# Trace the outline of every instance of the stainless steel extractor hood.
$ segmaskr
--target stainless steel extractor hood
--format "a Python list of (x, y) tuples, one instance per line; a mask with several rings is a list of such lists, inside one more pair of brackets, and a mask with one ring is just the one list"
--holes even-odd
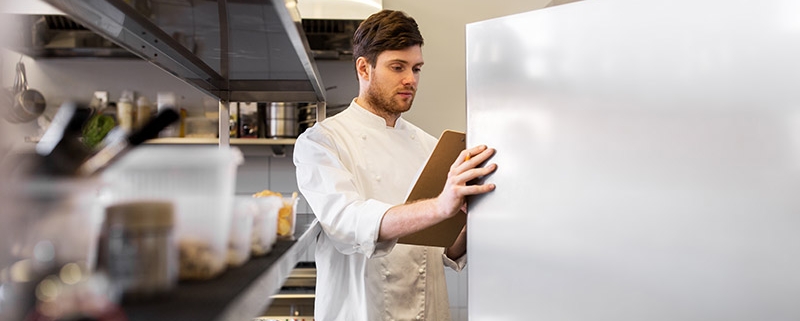
[(315, 59), (338, 60), (352, 60), (353, 46), (352, 40), (355, 31), (362, 20), (340, 19), (303, 19), (302, 23), (310, 48)]
[(13, 15), (9, 18), (17, 20), (20, 32), (11, 49), (35, 58), (72, 58), (76, 57), (127, 58), (136, 58), (136, 55), (121, 47), (104, 37), (92, 31), (70, 18), (62, 14), (49, 14), (43, 15), (33, 14)]
[(79, 24), (111, 41), (127, 51), (152, 63), (212, 96), (228, 101), (280, 101), (325, 102), (324, 89), (294, 0), (142, 0), (136, 1), (114, 0), (45, 0)]

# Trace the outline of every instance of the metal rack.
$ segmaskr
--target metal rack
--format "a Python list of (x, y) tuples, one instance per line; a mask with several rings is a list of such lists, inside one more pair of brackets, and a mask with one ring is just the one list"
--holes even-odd
[[(139, 1), (109, 0), (45, 0), (86, 27), (110, 40), (121, 47), (177, 77), (201, 91), (219, 100), (220, 119), (227, 119), (227, 102), (238, 101), (308, 102), (317, 104), (317, 122), (325, 118), (325, 91), (305, 35), (295, 0), (221, 0), (215, 1), (161, 0)], [(218, 143), (225, 146), (231, 142), (224, 137)], [(227, 130), (225, 122), (220, 122), (220, 132)]]
[[(264, 311), (270, 304), (273, 299), (272, 295), (278, 292), (284, 282), (307, 249), (321, 231), (319, 223), (314, 219), (310, 224), (298, 227), (295, 240), (279, 240), (268, 255), (254, 258), (244, 265), (225, 272), (216, 279), (199, 282), (181, 282), (173, 293), (163, 299), (144, 302), (133, 302), (123, 303), (123, 308), (129, 320), (134, 321), (239, 321), (252, 319)], [(298, 214), (298, 218), (302, 215), (314, 216), (312, 214)]]

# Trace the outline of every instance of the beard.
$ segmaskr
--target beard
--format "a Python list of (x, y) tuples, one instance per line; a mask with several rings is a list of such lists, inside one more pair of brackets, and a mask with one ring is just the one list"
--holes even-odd
[(389, 115), (398, 115), (409, 110), (413, 102), (414, 96), (407, 100), (400, 99), (394, 90), (389, 91), (380, 89), (380, 86), (370, 86), (367, 91), (366, 100), (378, 113)]

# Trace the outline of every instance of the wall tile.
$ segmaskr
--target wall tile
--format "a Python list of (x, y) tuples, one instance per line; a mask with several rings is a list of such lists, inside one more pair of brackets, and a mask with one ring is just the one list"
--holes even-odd
[(459, 314), (459, 318), (457, 319), (454, 318), (453, 321), (468, 321), (468, 317), (469, 317), (467, 308), (465, 307), (463, 308), (458, 308)]
[(445, 273), (446, 281), (448, 292), (449, 303), (452, 309), (458, 306), (458, 292), (460, 287), (459, 284), (459, 279), (458, 272), (448, 268), (445, 268)]
[(461, 318), (460, 314), (460, 310), (459, 308), (451, 307), (450, 310), (451, 316), (451, 320), (454, 321), (459, 321)]
[(296, 181), (295, 168), (292, 161), (291, 155), (287, 150), (287, 155), (283, 157), (271, 157), (269, 165), (269, 185), (272, 190), (291, 195), (291, 193), (298, 190)]
[(246, 156), (243, 164), (239, 166), (236, 181), (236, 194), (252, 194), (260, 191), (269, 188), (269, 165), (270, 159), (266, 156)]
[(467, 272), (468, 266), (458, 273), (459, 281), (458, 280), (459, 288), (458, 292), (457, 305), (460, 307), (468, 307), (467, 301), (468, 303), (467, 295), (468, 297), (468, 281)]

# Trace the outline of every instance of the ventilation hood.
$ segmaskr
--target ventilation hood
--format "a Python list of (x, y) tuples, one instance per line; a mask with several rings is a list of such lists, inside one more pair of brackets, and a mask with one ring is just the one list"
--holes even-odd
[(12, 36), (18, 38), (13, 40), (10, 48), (14, 50), (34, 58), (65, 58), (88, 57), (111, 58), (138, 58), (135, 54), (117, 45), (110, 40), (90, 30), (74, 20), (62, 14), (48, 14), (44, 15), (38, 14), (15, 14), (6, 18), (16, 20), (14, 24), (20, 32)]
[[(304, 30), (307, 24), (313, 27), (317, 22), (303, 23), (294, 0), (44, 0), (58, 10), (65, 13), (67, 17), (52, 15), (26, 16), (32, 29), (31, 50), (52, 48), (65, 43), (73, 48), (73, 53), (81, 49), (94, 50), (96, 55), (106, 47), (106, 56), (133, 55), (148, 61), (214, 97), (227, 101), (276, 101), (325, 102), (325, 95), (313, 54)], [(333, 38), (328, 31), (327, 38)]]
[(338, 20), (364, 20), (370, 15), (379, 11), (382, 9), (382, 0), (303, 0), (298, 2), (298, 9), (303, 19)]

